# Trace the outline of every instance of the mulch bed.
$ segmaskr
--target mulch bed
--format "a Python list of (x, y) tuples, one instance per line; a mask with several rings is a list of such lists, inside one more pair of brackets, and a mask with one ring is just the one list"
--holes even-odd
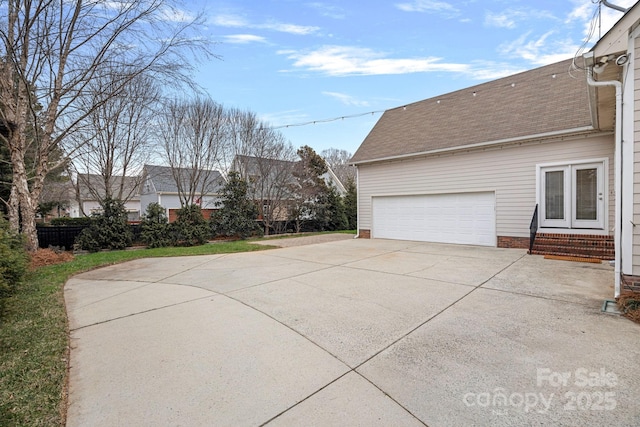
[(70, 261), (74, 259), (74, 255), (70, 252), (61, 251), (57, 251), (52, 249), (38, 249), (36, 253), (31, 254), (30, 268), (33, 269), (44, 266), (57, 264), (66, 262)]
[(630, 291), (623, 291), (617, 301), (618, 306), (623, 316), (624, 316), (634, 321), (635, 322), (640, 323), (640, 292)]

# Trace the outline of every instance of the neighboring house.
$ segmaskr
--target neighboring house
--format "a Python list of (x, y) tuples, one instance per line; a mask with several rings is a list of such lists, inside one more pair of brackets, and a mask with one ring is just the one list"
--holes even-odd
[(296, 162), (290, 161), (242, 155), (235, 155), (230, 170), (238, 173), (248, 184), (248, 195), (256, 204), (258, 211), (258, 219), (267, 222), (267, 228), (274, 222), (289, 220), (289, 201), (293, 199), (292, 188), (295, 183), (293, 172)]
[[(166, 166), (144, 165), (141, 193), (141, 207), (143, 215), (150, 203), (157, 203), (164, 207), (170, 222), (176, 220), (176, 213), (182, 206), (179, 188), (171, 168)], [(206, 171), (207, 173), (202, 174), (199, 181), (192, 183), (197, 190), (191, 203), (199, 205), (205, 218), (209, 218), (213, 212), (217, 210), (216, 202), (220, 201), (220, 193), (225, 184), (225, 178), (217, 171)], [(183, 186), (187, 186), (192, 171), (188, 169), (180, 169), (177, 174), (182, 180)]]
[[(299, 161), (290, 161), (243, 155), (236, 155), (232, 163), (231, 170), (237, 172), (248, 181), (250, 196), (255, 200), (258, 207), (260, 219), (270, 221), (284, 221), (289, 220), (288, 203), (296, 198), (292, 192), (296, 182), (294, 172)], [(346, 193), (345, 187), (327, 164), (327, 172), (321, 176), (327, 184), (334, 188), (343, 197)]]
[(45, 180), (39, 201), (41, 205), (49, 205), (50, 210), (47, 212), (40, 212), (45, 216), (40, 219), (47, 222), (54, 218), (78, 216), (78, 205), (76, 200), (76, 189), (74, 184), (71, 180), (57, 181), (53, 181)]
[[(289, 161), (242, 155), (236, 155), (232, 163), (231, 170), (236, 171), (242, 176), (254, 181), (265, 179), (266, 176), (269, 181), (282, 181), (291, 184), (295, 183), (295, 178), (292, 173), (299, 161)], [(327, 185), (332, 186), (343, 197), (347, 192), (343, 184), (327, 163), (327, 172), (321, 176), (325, 181)], [(277, 175), (281, 173), (287, 176), (282, 178)]]
[[(106, 191), (104, 179), (101, 175), (95, 174), (79, 174), (76, 178), (77, 182), (76, 195), (77, 206), (72, 207), (71, 217), (88, 216), (101, 211), (100, 201), (106, 197)], [(120, 193), (121, 195), (120, 199), (124, 200), (124, 204), (127, 211), (129, 221), (139, 221), (141, 210), (140, 198), (139, 177), (125, 176), (113, 176), (110, 183), (112, 197), (117, 198)]]
[(560, 253), (563, 245), (569, 246), (564, 253), (606, 259), (615, 258), (615, 280), (617, 297), (621, 282), (640, 283), (640, 216), (640, 117), (635, 113), (640, 107), (640, 59), (640, 4), (635, 4), (583, 59), (568, 60), (386, 111), (350, 160), (358, 168), (358, 228), (360, 237), (385, 238), (506, 247), (529, 248), (530, 226), (537, 205), (538, 253)]

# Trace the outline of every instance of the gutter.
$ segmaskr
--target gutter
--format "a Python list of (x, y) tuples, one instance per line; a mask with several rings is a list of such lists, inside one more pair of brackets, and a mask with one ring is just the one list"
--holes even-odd
[(416, 157), (467, 150), (472, 149), (503, 145), (513, 144), (557, 137), (572, 136), (586, 133), (590, 133), (596, 130), (592, 125), (568, 130), (555, 131), (521, 137), (516, 137), (493, 141), (471, 144), (460, 146), (444, 148), (426, 151), (378, 158), (360, 161), (350, 162), (349, 165), (368, 164), (387, 161), (399, 160)]
[(606, 6), (612, 9), (625, 13), (628, 11), (628, 8), (626, 8), (616, 5), (610, 3), (606, 0), (601, 0), (601, 3)]
[(589, 86), (597, 87), (614, 86), (616, 95), (615, 132), (614, 136), (615, 140), (615, 218), (614, 233), (615, 261), (615, 275), (614, 298), (620, 297), (621, 279), (621, 268), (622, 258), (621, 249), (622, 227), (622, 144), (622, 108), (623, 102), (622, 87), (622, 83), (616, 80), (602, 81), (595, 81), (593, 78), (593, 68), (595, 60), (593, 52), (588, 52), (584, 56), (587, 66), (587, 82)]

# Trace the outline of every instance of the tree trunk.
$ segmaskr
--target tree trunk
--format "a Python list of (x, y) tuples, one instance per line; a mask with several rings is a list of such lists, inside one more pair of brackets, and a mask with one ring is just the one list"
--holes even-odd
[(19, 233), (20, 231), (19, 203), (19, 198), (17, 192), (17, 190), (13, 184), (11, 187), (10, 197), (7, 205), (9, 222), (10, 230), (15, 233)]
[(24, 134), (19, 132), (14, 132), (10, 138), (9, 145), (11, 152), (11, 159), (13, 168), (12, 197), (18, 201), (12, 199), (12, 203), (16, 204), (20, 207), (12, 213), (13, 217), (10, 218), (10, 222), (14, 228), (17, 221), (21, 221), (21, 231), (25, 238), (25, 248), (30, 252), (35, 252), (38, 248), (38, 241), (35, 217), (35, 208), (28, 185), (28, 180), (24, 158)]
[(28, 252), (35, 252), (39, 247), (36, 224), (35, 213), (35, 209), (27, 190), (27, 195), (23, 202), (21, 200), (20, 209), (21, 215), (23, 219), (22, 226), (22, 233), (25, 238), (25, 247)]

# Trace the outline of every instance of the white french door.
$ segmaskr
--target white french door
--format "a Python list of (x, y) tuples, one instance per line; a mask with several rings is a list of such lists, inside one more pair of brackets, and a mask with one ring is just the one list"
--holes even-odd
[(605, 170), (603, 162), (541, 167), (540, 187), (540, 225), (544, 227), (600, 229), (604, 229), (605, 203)]

